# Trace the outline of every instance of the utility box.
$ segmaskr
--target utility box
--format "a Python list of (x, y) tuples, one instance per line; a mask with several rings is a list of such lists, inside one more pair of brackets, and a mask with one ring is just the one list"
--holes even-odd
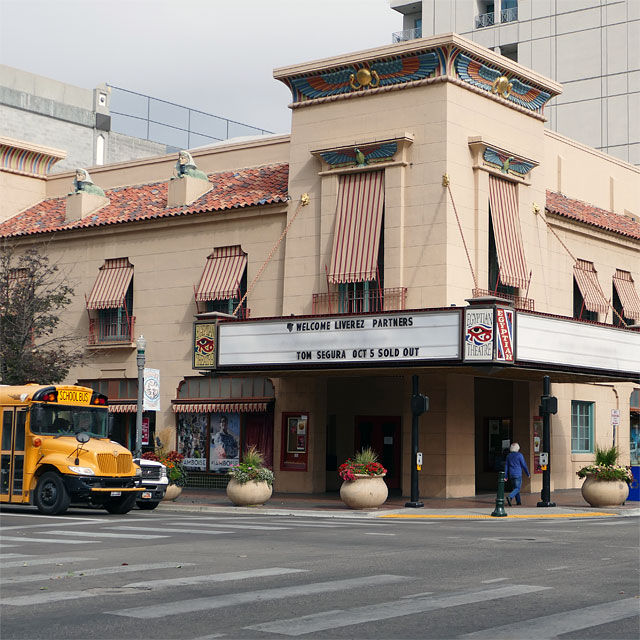
[(626, 501), (640, 501), (640, 465), (632, 465), (631, 469), (633, 477), (633, 480), (629, 487), (629, 495)]

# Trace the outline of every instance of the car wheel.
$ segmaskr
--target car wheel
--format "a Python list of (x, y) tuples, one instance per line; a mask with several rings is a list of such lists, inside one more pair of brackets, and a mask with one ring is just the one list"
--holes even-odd
[(70, 496), (65, 486), (63, 478), (57, 472), (46, 472), (39, 478), (36, 488), (34, 498), (34, 502), (39, 512), (45, 515), (58, 515), (63, 513), (68, 509), (70, 502)]
[(110, 514), (126, 514), (132, 509), (135, 504), (136, 498), (137, 497), (135, 492), (127, 492), (124, 496), (109, 499), (104, 505), (104, 507)]
[(158, 506), (159, 502), (151, 501), (138, 501), (137, 504), (138, 508), (142, 510), (152, 510), (156, 508)]

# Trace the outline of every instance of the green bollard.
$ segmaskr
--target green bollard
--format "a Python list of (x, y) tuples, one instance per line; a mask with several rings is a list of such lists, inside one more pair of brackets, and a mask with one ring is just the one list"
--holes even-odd
[(496, 517), (507, 517), (508, 515), (504, 507), (504, 493), (505, 475), (504, 471), (500, 471), (499, 474), (495, 508), (491, 515), (491, 516)]

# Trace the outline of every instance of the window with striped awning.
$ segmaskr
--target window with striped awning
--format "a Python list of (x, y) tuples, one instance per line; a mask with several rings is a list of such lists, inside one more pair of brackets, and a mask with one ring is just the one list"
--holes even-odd
[(207, 258), (205, 267), (195, 293), (196, 302), (203, 302), (238, 298), (242, 279), (247, 263), (247, 254), (243, 252), (240, 246), (216, 247)]
[(100, 267), (98, 275), (86, 303), (87, 309), (117, 309), (125, 306), (125, 299), (133, 277), (134, 268), (127, 258), (118, 258), (116, 259), (106, 259), (104, 265)]
[(328, 281), (333, 284), (339, 284), (372, 281), (377, 278), (377, 266), (384, 205), (384, 171), (376, 171), (340, 175), (333, 246)]
[(520, 225), (517, 189), (517, 184), (489, 175), (489, 197), (492, 223), (499, 268), (499, 279), (502, 284), (516, 288), (527, 289), (530, 278), (526, 261)]
[[(593, 263), (582, 259), (577, 259), (573, 269), (575, 281), (583, 299), (583, 306), (589, 311), (593, 313), (607, 313), (609, 309), (609, 303), (605, 296), (599, 283), (596, 270)], [(582, 313), (576, 316), (581, 317)], [(576, 315), (575, 309), (573, 314)]]
[(613, 277), (614, 289), (618, 296), (621, 305), (622, 315), (627, 318), (640, 321), (640, 299), (630, 272), (617, 269)]

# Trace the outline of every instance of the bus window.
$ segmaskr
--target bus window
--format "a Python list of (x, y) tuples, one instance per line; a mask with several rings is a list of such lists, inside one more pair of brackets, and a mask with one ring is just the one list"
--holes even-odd
[(108, 437), (108, 413), (100, 408), (59, 405), (33, 405), (31, 409), (31, 419), (30, 423), (32, 432), (41, 435), (61, 435), (78, 433), (82, 431), (89, 433), (92, 437), (103, 438)]

